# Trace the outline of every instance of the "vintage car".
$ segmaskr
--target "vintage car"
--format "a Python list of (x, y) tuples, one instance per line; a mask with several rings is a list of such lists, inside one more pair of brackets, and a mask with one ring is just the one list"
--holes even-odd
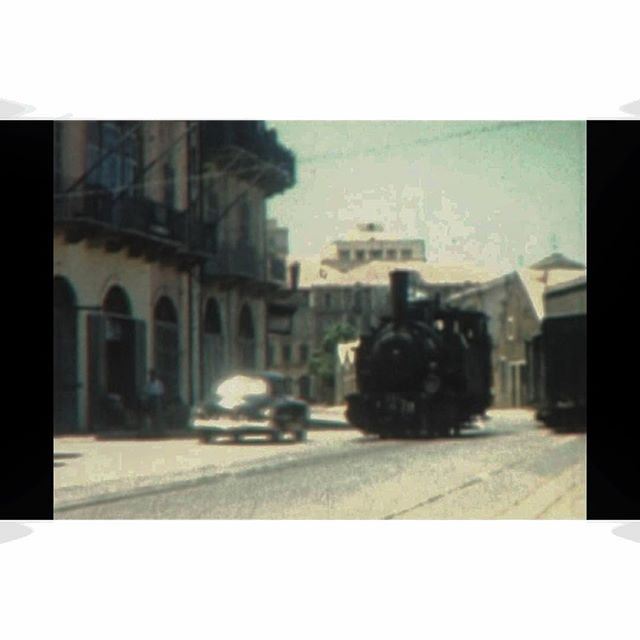
[(200, 442), (210, 442), (219, 437), (228, 436), (239, 442), (244, 435), (265, 435), (275, 442), (282, 441), (287, 433), (293, 436), (294, 440), (300, 442), (306, 439), (309, 412), (309, 408), (306, 402), (292, 397), (287, 393), (287, 381), (285, 377), (275, 372), (265, 372), (234, 375), (222, 381), (209, 398), (192, 409), (190, 420), (190, 427), (199, 433)]

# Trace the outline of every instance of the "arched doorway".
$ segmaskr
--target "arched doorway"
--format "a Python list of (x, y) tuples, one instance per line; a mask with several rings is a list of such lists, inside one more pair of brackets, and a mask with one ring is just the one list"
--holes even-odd
[(224, 352), (222, 330), (221, 316), (219, 306), (215, 299), (210, 298), (207, 302), (204, 314), (203, 327), (203, 346), (202, 359), (203, 365), (202, 388), (202, 395), (204, 399), (209, 395), (216, 380), (222, 376), (224, 369)]
[(54, 365), (53, 369), (54, 385), (54, 409), (53, 413), (54, 433), (65, 433), (77, 431), (78, 426), (78, 417), (77, 413), (78, 403), (77, 397), (78, 389), (77, 352), (77, 321), (76, 296), (70, 284), (65, 278), (57, 276), (54, 280), (54, 317), (53, 321), (54, 335), (54, 347), (53, 351)]
[(177, 310), (171, 299), (163, 295), (156, 303), (154, 311), (154, 367), (158, 376), (165, 386), (165, 397), (168, 402), (176, 401), (179, 397), (179, 331)]
[(103, 301), (103, 310), (105, 317), (105, 350), (106, 372), (106, 392), (113, 400), (116, 395), (124, 408), (134, 408), (136, 400), (135, 367), (135, 346), (132, 328), (131, 305), (127, 294), (122, 287), (115, 285), (110, 288)]
[(246, 303), (241, 308), (239, 319), (239, 336), (238, 340), (240, 351), (240, 365), (242, 369), (249, 370), (255, 369), (256, 365), (256, 347), (254, 323), (250, 308)]
[(110, 287), (103, 299), (100, 312), (87, 313), (87, 375), (88, 425), (90, 430), (111, 428), (134, 427), (137, 421), (136, 417), (142, 397), (146, 375), (146, 322), (132, 318), (132, 307), (126, 291), (119, 284)]

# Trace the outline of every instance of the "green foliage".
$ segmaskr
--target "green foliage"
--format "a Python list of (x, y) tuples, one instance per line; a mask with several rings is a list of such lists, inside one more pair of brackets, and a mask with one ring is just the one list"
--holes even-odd
[(326, 384), (333, 387), (334, 383), (337, 344), (354, 340), (357, 338), (358, 334), (355, 328), (348, 324), (335, 323), (327, 330), (322, 341), (322, 348), (314, 352), (310, 358), (309, 369), (310, 373), (318, 377)]

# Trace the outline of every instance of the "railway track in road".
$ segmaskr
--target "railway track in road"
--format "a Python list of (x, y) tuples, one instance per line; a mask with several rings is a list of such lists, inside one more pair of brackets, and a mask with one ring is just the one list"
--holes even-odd
[[(555, 507), (567, 494), (581, 492), (584, 496), (586, 484), (584, 465), (579, 459), (556, 475), (552, 473), (547, 476), (543, 476), (527, 486), (526, 490), (518, 492), (518, 496), (513, 502), (506, 499), (509, 493), (502, 491), (502, 506), (487, 509), (483, 515), (468, 509), (465, 515), (460, 515), (458, 519), (467, 519), (469, 515), (484, 519), (541, 519)], [(444, 492), (431, 496), (423, 501), (388, 515), (383, 519), (409, 519), (440, 518), (447, 513), (447, 509), (429, 508), (447, 500), (455, 503), (458, 510), (461, 502), (461, 496), (466, 492), (470, 494), (484, 485), (485, 493), (489, 493), (500, 503), (500, 492), (490, 486), (492, 481), (510, 472), (526, 473), (526, 468), (534, 465), (530, 453), (514, 461), (478, 475)], [(571, 436), (553, 449), (569, 446), (579, 441), (579, 436)], [(478, 496), (468, 495), (466, 501), (478, 501)], [(551, 451), (544, 449), (543, 455), (548, 457)]]
[[(156, 485), (119, 493), (113, 492), (57, 505), (54, 516), (58, 518), (96, 517), (100, 518), (327, 519), (391, 519), (483, 518), (506, 517), (509, 508), (520, 504), (521, 511), (531, 506), (532, 498), (526, 498), (560, 473), (563, 456), (552, 453), (563, 445), (574, 462), (580, 458), (578, 436), (554, 436), (547, 431), (527, 428), (522, 430), (470, 433), (456, 440), (384, 441), (359, 436), (316, 447), (296, 448), (295, 452), (275, 456), (223, 469), (209, 469), (204, 477), (159, 481)], [(480, 509), (473, 505), (478, 496), (490, 502), (489, 509)], [(555, 454), (558, 462), (546, 469), (541, 461), (554, 459)], [(536, 513), (544, 517), (545, 502)]]

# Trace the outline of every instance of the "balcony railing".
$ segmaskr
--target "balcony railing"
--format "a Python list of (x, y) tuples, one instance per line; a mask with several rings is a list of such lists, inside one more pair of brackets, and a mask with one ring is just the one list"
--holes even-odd
[(266, 130), (258, 121), (212, 121), (201, 123), (201, 136), (202, 156), (205, 162), (215, 162), (226, 167), (227, 171), (244, 180), (254, 181), (269, 195), (281, 192), (291, 187), (295, 182), (295, 161), (292, 152), (278, 142), (275, 130)]
[(181, 212), (146, 198), (125, 196), (115, 199), (111, 193), (97, 187), (88, 187), (84, 191), (68, 194), (61, 194), (54, 196), (54, 221), (78, 232), (82, 237), (106, 234), (111, 236), (115, 233), (125, 240), (140, 240), (172, 246), (181, 252), (188, 251), (205, 252), (206, 235), (203, 223), (197, 222), (185, 212)]
[(210, 256), (204, 263), (202, 269), (202, 275), (205, 280), (231, 278), (239, 278), (259, 281), (264, 280), (265, 266), (256, 249), (248, 246), (242, 246), (233, 248), (223, 248), (214, 255)]

